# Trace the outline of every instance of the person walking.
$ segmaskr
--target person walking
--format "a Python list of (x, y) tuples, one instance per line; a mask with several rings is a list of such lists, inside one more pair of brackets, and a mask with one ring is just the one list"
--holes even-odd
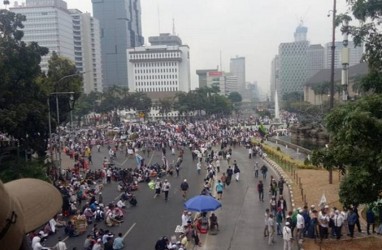
[(261, 172), (263, 176), (263, 180), (265, 180), (267, 176), (268, 168), (266, 165), (263, 165), (260, 170), (261, 170)]
[(236, 181), (238, 182), (240, 177), (240, 170), (237, 164), (235, 162), (234, 167), (234, 172)]
[(171, 185), (168, 181), (167, 179), (166, 179), (163, 184), (163, 188), (162, 189), (165, 195), (165, 201), (169, 200), (168, 199), (168, 195), (171, 187)]
[(268, 221), (270, 213), (270, 209), (269, 211), (268, 207), (265, 211), (264, 218), (265, 225), (263, 235), (264, 233), (264, 237), (267, 237), (269, 234), (268, 225)]
[(229, 166), (226, 172), (227, 178), (226, 177), (226, 182), (227, 186), (229, 186), (231, 182), (233, 174), (233, 170), (232, 170), (231, 166)]
[(154, 198), (155, 198), (160, 195), (162, 187), (162, 182), (161, 182), (159, 177), (158, 176), (155, 182), (155, 187), (154, 185), (155, 189), (155, 193)]
[(341, 230), (344, 222), (344, 218), (342, 214), (341, 214), (339, 210), (335, 210), (333, 219), (334, 225), (334, 231), (336, 238), (336, 239), (340, 239), (342, 235), (342, 234)]
[(196, 167), (198, 175), (202, 174), (201, 173), (201, 162), (199, 159), (196, 165)]
[(185, 180), (181, 183), (180, 188), (182, 192), (183, 201), (184, 200), (186, 200), (187, 192), (189, 188), (189, 183), (188, 185), (187, 179), (183, 179)]
[(218, 157), (215, 162), (215, 165), (218, 173), (220, 173), (220, 161)]
[(353, 206), (353, 210), (357, 217), (356, 225), (359, 233), (360, 233), (362, 232), (359, 218), (360, 217), (359, 214), (358, 208), (358, 204), (356, 204)]
[(263, 203), (264, 199), (264, 186), (262, 181), (260, 180), (257, 186), (257, 188), (259, 196), (259, 201), (262, 201)]
[(367, 234), (370, 235), (370, 225), (372, 228), (372, 233), (375, 233), (375, 217), (374, 212), (373, 212), (371, 207), (369, 206), (366, 213), (367, 229)]
[(348, 221), (349, 235), (352, 239), (354, 236), (354, 232), (355, 226), (357, 222), (358, 219), (356, 214), (353, 209), (354, 208), (350, 208), (349, 210)]
[(221, 180), (218, 180), (217, 184), (216, 185), (216, 191), (218, 195), (218, 200), (221, 200), (222, 198), (223, 191), (224, 187), (223, 182), (222, 184)]
[(290, 222), (287, 221), (285, 224), (285, 226), (283, 228), (283, 242), (284, 240), (283, 250), (291, 250), (292, 233), (291, 230), (290, 226)]
[(255, 179), (256, 178), (258, 178), (259, 166), (258, 162), (256, 162), (254, 168)]
[(268, 227), (268, 245), (273, 245), (273, 243), (275, 243), (274, 237), (275, 233), (275, 224), (274, 217), (272, 213), (270, 213), (269, 216), (267, 225)]

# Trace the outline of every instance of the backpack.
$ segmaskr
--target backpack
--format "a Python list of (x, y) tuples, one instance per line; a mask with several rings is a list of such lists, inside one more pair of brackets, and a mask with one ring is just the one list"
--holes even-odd
[(104, 212), (100, 210), (97, 210), (95, 216), (96, 221), (100, 221), (104, 219)]

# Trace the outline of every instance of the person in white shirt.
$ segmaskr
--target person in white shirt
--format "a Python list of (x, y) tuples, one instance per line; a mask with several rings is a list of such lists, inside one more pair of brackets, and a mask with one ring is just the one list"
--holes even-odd
[(290, 223), (288, 222), (286, 222), (284, 227), (283, 228), (283, 242), (284, 240), (283, 250), (291, 250), (292, 233), (291, 229), (290, 228)]
[(318, 218), (319, 228), (319, 233), (321, 241), (325, 238), (326, 240), (328, 237), (328, 231), (329, 223), (330, 219), (325, 210), (322, 210), (321, 213)]
[(341, 214), (339, 210), (335, 210), (333, 218), (334, 226), (334, 232), (337, 239), (340, 239), (342, 235), (341, 230), (344, 223), (344, 218), (342, 214)]
[(122, 209), (123, 208), (127, 207), (126, 206), (124, 202), (120, 199), (117, 203), (117, 206)]
[(61, 237), (58, 238), (58, 242), (53, 248), (53, 249), (60, 250), (67, 250), (67, 248), (66, 243), (62, 241)]
[(188, 222), (191, 218), (192, 213), (187, 211), (188, 210), (185, 210), (182, 215), (181, 217), (182, 221), (182, 227), (187, 226), (188, 224)]
[(274, 245), (272, 244), (276, 242), (274, 240), (275, 230), (275, 222), (273, 217), (274, 217), (272, 213), (270, 215), (269, 213), (268, 224), (267, 222), (269, 236), (268, 241), (268, 245)]
[(163, 184), (163, 185), (162, 189), (165, 195), (165, 201), (169, 200), (168, 199), (168, 196), (170, 188), (171, 188), (171, 184), (169, 183), (167, 179), (166, 179)]
[(304, 217), (302, 215), (302, 211), (303, 211), (300, 207), (298, 210), (296, 226), (297, 230), (297, 240), (302, 239), (303, 237), (303, 235), (305, 223)]

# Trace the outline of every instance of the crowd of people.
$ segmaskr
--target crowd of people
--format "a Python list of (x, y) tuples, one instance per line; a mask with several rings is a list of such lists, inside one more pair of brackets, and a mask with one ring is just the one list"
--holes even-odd
[[(61, 213), (44, 226), (41, 231), (30, 235), (31, 240), (37, 237), (42, 240), (55, 232), (57, 227), (63, 227), (66, 235), (72, 238), (85, 233), (88, 226), (92, 225), (91, 234), (87, 235), (84, 245), (85, 250), (114, 249), (122, 249), (124, 244), (122, 234), (114, 235), (109, 229), (124, 222), (126, 207), (136, 205), (137, 201), (134, 196), (134, 191), (138, 190), (140, 183), (146, 183), (153, 191), (154, 199), (162, 195), (167, 202), (169, 191), (173, 188), (169, 180), (161, 177), (174, 175), (179, 176), (184, 154), (190, 153), (194, 162), (196, 174), (205, 174), (205, 181), (201, 189), (201, 194), (214, 196), (220, 201), (224, 199), (224, 191), (233, 181), (240, 182), (240, 168), (234, 157), (234, 148), (245, 147), (248, 151), (248, 157), (254, 166), (254, 176), (259, 179), (257, 186), (260, 202), (264, 202), (265, 193), (269, 192), (269, 207), (265, 213), (264, 237), (268, 237), (268, 244), (274, 244), (276, 234), (283, 238), (285, 249), (290, 249), (292, 240), (301, 241), (305, 237), (326, 239), (330, 235), (340, 238), (345, 231), (353, 238), (355, 225), (359, 225), (357, 205), (341, 212), (336, 208), (323, 207), (317, 210), (314, 206), (301, 208), (291, 211), (284, 197), (284, 180), (268, 174), (267, 164), (259, 164), (259, 157), (265, 157), (260, 145), (252, 145), (251, 138), (259, 135), (256, 130), (237, 126), (235, 122), (227, 119), (190, 122), (131, 124), (124, 126), (123, 131), (112, 136), (105, 130), (94, 128), (73, 138), (67, 137), (64, 143), (66, 152), (74, 161), (72, 169), (63, 169), (61, 173), (54, 172), (56, 186), (61, 192), (64, 202)], [(191, 245), (200, 246), (199, 234), (205, 224), (209, 228), (220, 229), (216, 214), (193, 214), (186, 210), (182, 216), (180, 235), (160, 238), (155, 245), (155, 250), (173, 249), (180, 250), (189, 249)], [(103, 187), (112, 182), (117, 182), (120, 195), (117, 201), (105, 204), (102, 194)], [(115, 166), (114, 162), (117, 157), (136, 157), (136, 167), (124, 169)], [(92, 155), (97, 149), (98, 153), (101, 148), (107, 148), (109, 156), (105, 158), (101, 166), (93, 167)], [(163, 157), (161, 162), (150, 165), (144, 160), (154, 151), (159, 151)], [(189, 186), (186, 178), (179, 187), (182, 191), (182, 198), (186, 200)], [(42, 249), (38, 246), (32, 245), (34, 250)], [(103, 229), (101, 225), (105, 225), (107, 229)], [(171, 157), (177, 160), (170, 161)]]

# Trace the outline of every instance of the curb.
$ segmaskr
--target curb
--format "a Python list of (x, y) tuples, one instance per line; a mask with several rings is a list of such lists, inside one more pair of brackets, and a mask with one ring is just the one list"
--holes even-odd
[(293, 181), (291, 179), (285, 172), (281, 167), (272, 160), (268, 158), (263, 158), (276, 172), (277, 174), (285, 180), (285, 183), (289, 191), (290, 198), (290, 202), (292, 209), (293, 211), (295, 207), (292, 185)]

